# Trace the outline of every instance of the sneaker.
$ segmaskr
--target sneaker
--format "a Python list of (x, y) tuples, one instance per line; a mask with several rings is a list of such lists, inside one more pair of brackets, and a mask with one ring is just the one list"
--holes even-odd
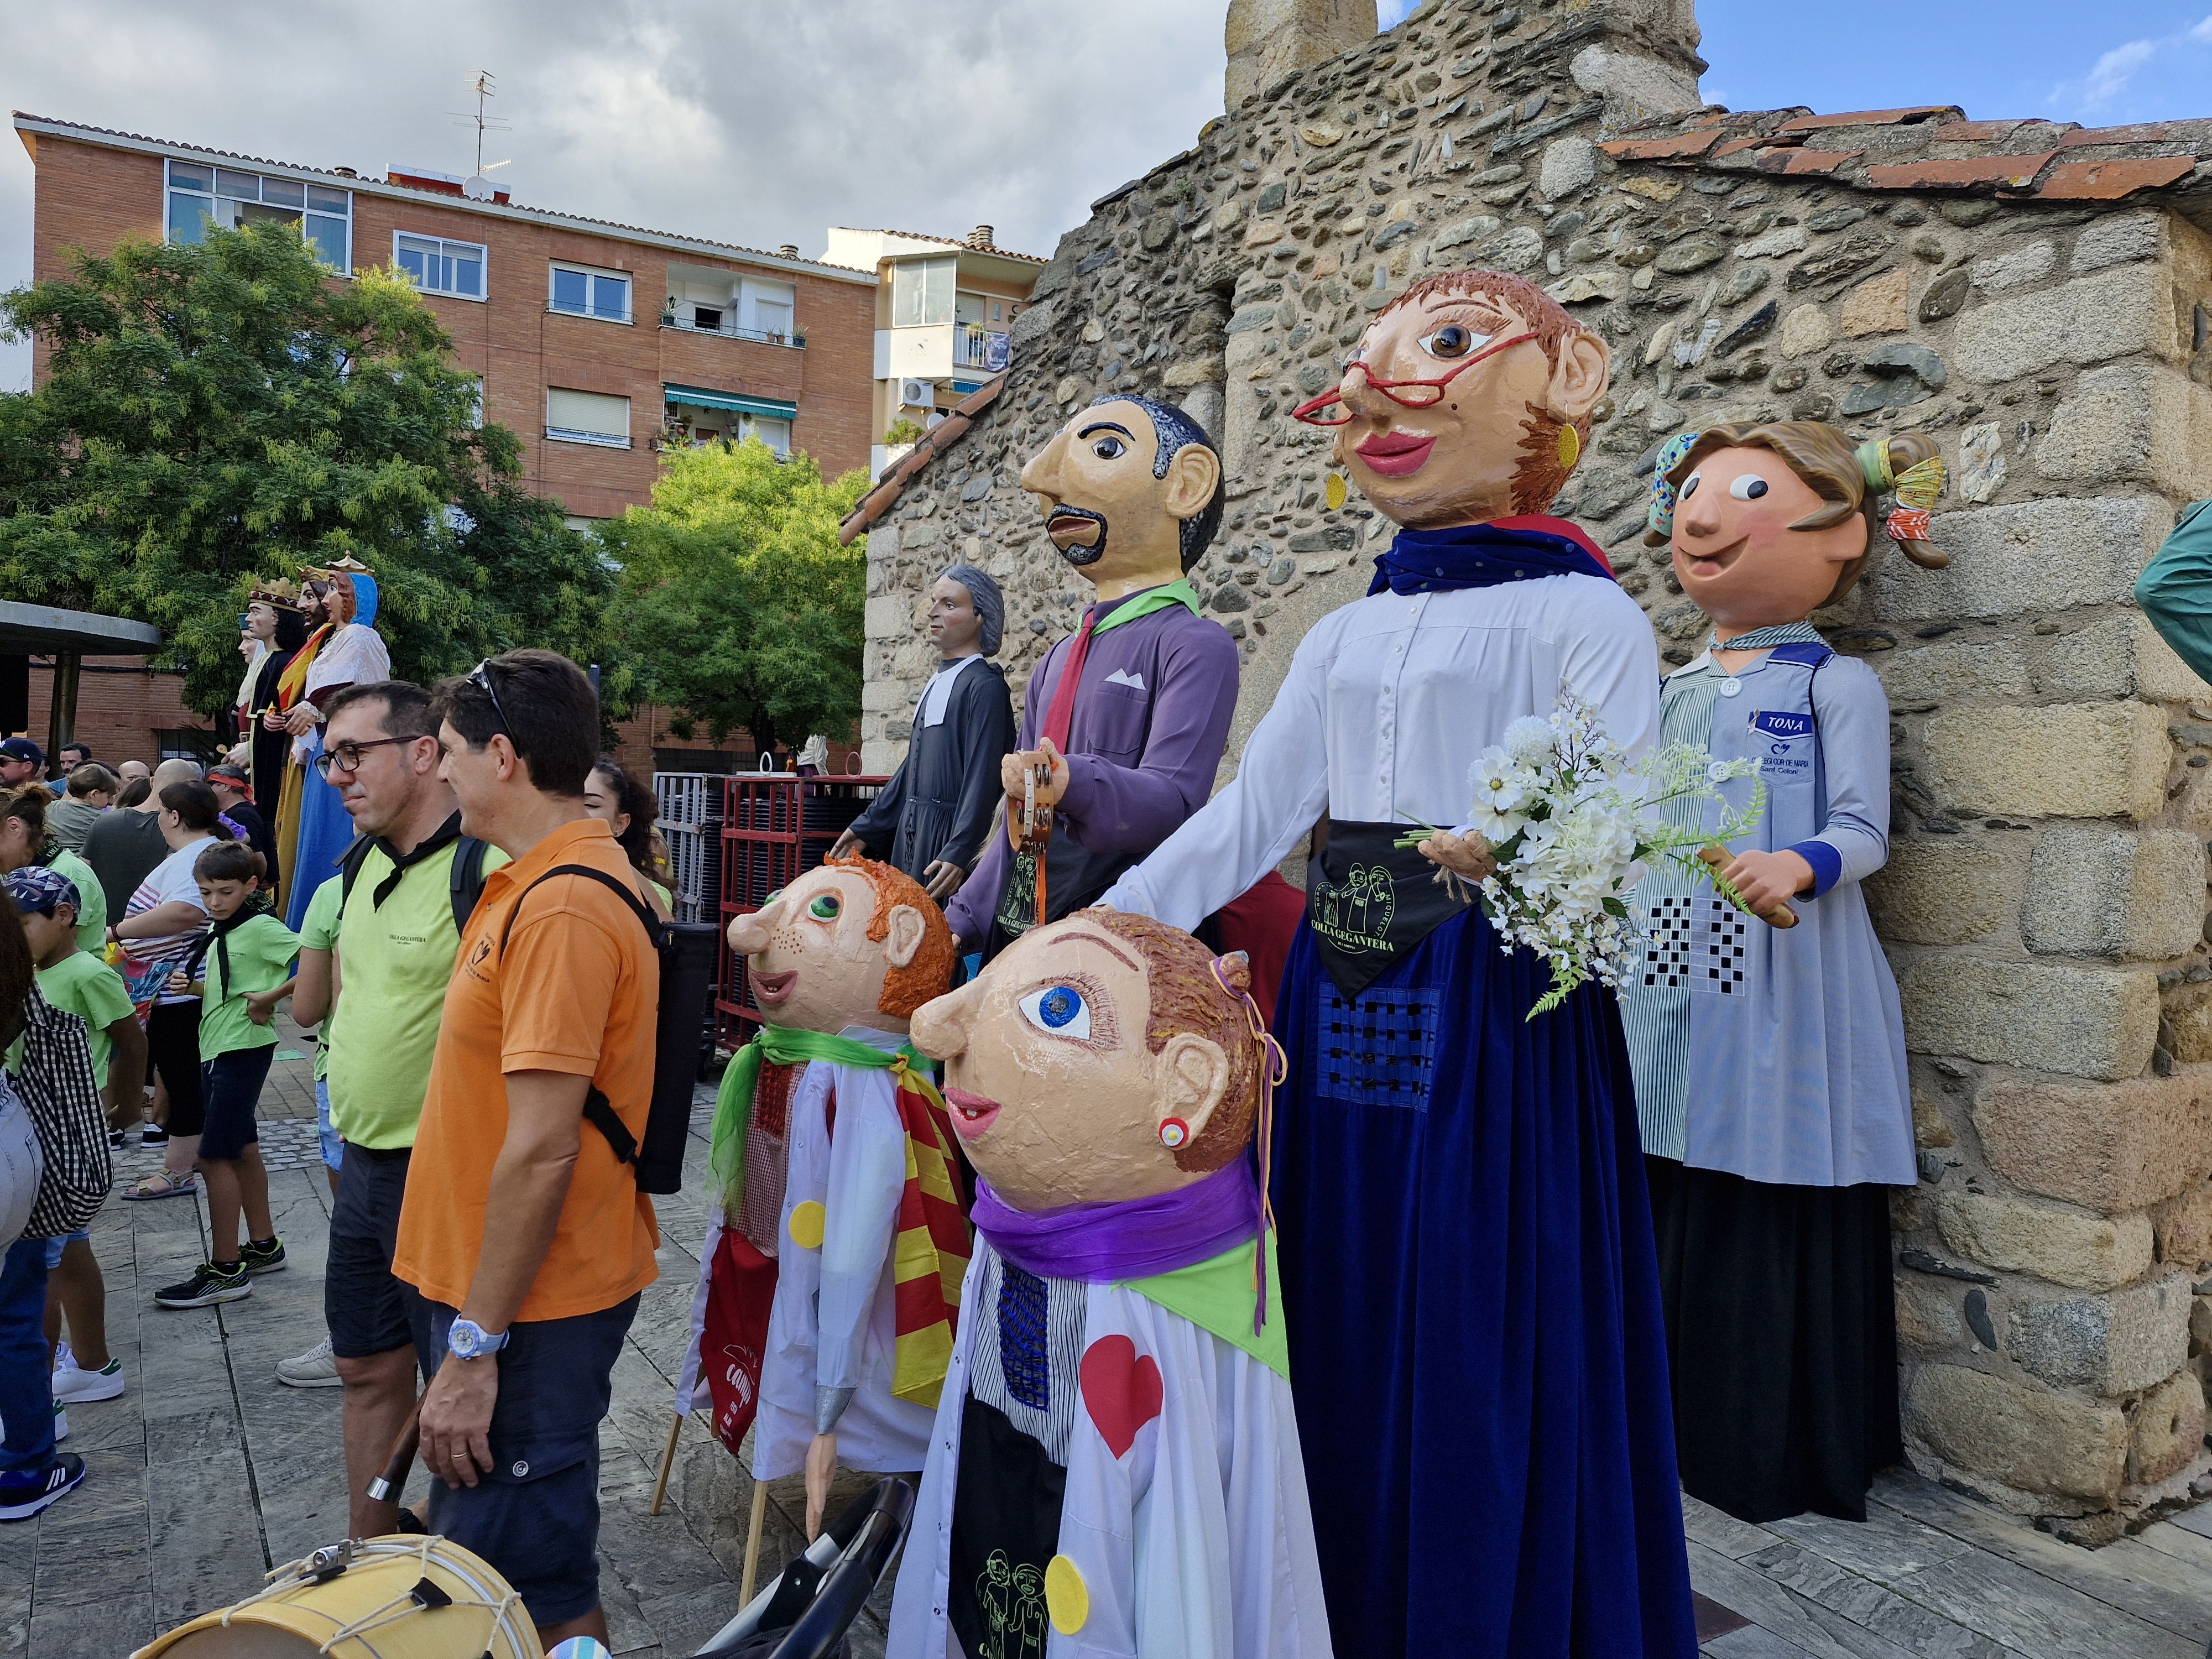
[(275, 1367), (279, 1382), (295, 1388), (325, 1388), (343, 1386), (335, 1364), (331, 1340), (327, 1336), (313, 1349), (278, 1362)]
[(38, 1473), (15, 1471), (0, 1475), (0, 1522), (14, 1522), (30, 1518), (76, 1487), (84, 1480), (86, 1472), (82, 1459), (71, 1454), (58, 1456), (48, 1470)]
[(76, 1364), (73, 1352), (68, 1340), (64, 1339), (57, 1343), (52, 1370), (57, 1374), (64, 1370), (74, 1368)]
[(142, 1130), (139, 1143), (140, 1146), (165, 1147), (170, 1139), (166, 1128), (148, 1122)]
[(109, 1132), (108, 1143), (111, 1150), (119, 1150), (125, 1149), (129, 1144), (125, 1131), (113, 1130)]
[(67, 1438), (70, 1431), (63, 1401), (56, 1398), (52, 1407), (54, 1440), (57, 1443)]
[(155, 1298), (156, 1305), (169, 1309), (192, 1309), (239, 1300), (251, 1294), (252, 1283), (241, 1262), (225, 1269), (210, 1261), (200, 1264), (188, 1280), (157, 1291)]
[(240, 1264), (248, 1275), (254, 1276), (284, 1270), (287, 1265), (284, 1246), (280, 1237), (273, 1237), (264, 1243), (248, 1242), (240, 1246)]
[(112, 1358), (106, 1365), (96, 1370), (83, 1370), (72, 1363), (64, 1368), (58, 1368), (52, 1377), (52, 1393), (58, 1402), (90, 1403), (118, 1398), (125, 1390), (125, 1381), (119, 1359)]

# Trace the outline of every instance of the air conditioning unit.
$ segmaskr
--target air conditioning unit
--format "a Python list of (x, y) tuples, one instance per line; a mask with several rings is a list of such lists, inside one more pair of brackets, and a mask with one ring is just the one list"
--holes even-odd
[(936, 387), (933, 382), (926, 379), (910, 377), (901, 379), (899, 397), (902, 406), (928, 408), (934, 405)]

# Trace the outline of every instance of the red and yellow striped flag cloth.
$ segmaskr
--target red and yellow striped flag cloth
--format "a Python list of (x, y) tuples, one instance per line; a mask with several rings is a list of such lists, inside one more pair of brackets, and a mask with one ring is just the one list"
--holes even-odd
[(927, 1075), (913, 1068), (902, 1053), (895, 1062), (896, 1109), (905, 1132), (906, 1168), (895, 1237), (896, 1308), (893, 1395), (934, 1409), (949, 1366), (963, 1279), (973, 1247), (962, 1200), (960, 1165), (953, 1149), (949, 1118), (940, 1095)]

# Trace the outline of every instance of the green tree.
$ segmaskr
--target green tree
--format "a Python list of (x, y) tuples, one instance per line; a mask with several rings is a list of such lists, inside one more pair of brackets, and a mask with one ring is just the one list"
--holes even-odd
[(567, 529), (558, 507), (520, 488), (520, 441), (503, 427), (477, 425), (478, 383), (448, 362), (451, 341), (405, 277), (372, 270), (336, 283), (293, 228), (266, 225), (211, 233), (197, 246), (126, 243), (106, 258), (77, 258), (69, 276), (0, 295), (0, 331), (38, 337), (50, 352), (47, 380), (33, 392), (0, 395), (0, 590), (11, 597), (143, 619), (169, 635), (162, 666), (184, 672), (187, 704), (211, 714), (235, 687), (238, 601), (253, 580), (351, 556), (372, 568), (381, 590), (378, 621), (400, 676), (426, 680), (514, 645), (539, 645), (593, 659), (613, 579), (589, 538)]
[(825, 482), (811, 459), (796, 453), (786, 462), (757, 440), (668, 452), (649, 507), (635, 507), (599, 529), (609, 555), (623, 571), (612, 629), (635, 672), (637, 691), (677, 708), (679, 735), (703, 724), (714, 743), (742, 726), (760, 747), (798, 743), (812, 732), (843, 735), (860, 714), (866, 590), (866, 552), (838, 544), (837, 527), (867, 484), (861, 471)]

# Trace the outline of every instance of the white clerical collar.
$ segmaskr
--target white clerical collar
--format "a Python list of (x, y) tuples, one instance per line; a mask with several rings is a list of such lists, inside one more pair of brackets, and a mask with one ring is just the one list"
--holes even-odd
[(951, 696), (958, 675), (972, 663), (981, 660), (980, 656), (971, 654), (956, 659), (940, 667), (927, 684), (921, 700), (917, 722), (920, 726), (929, 727), (941, 724), (946, 714)]

